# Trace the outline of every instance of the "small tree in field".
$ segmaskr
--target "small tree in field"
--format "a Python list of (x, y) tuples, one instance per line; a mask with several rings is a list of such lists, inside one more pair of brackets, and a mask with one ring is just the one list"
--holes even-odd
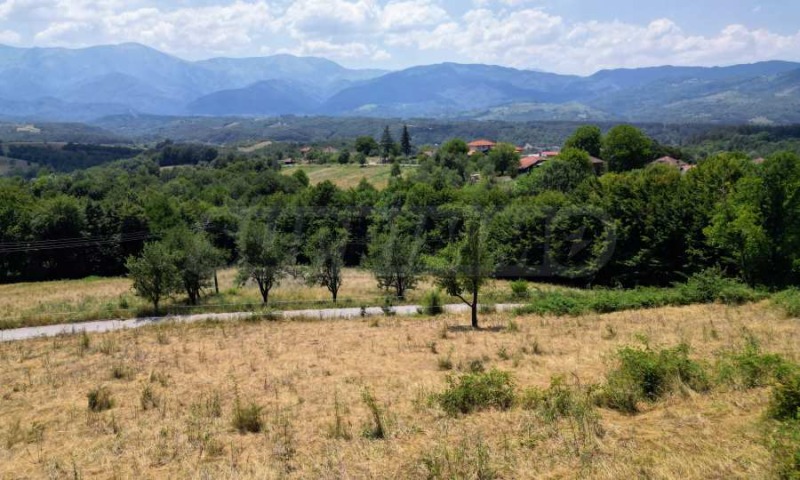
[(480, 289), (493, 272), (494, 268), (494, 262), (488, 245), (486, 229), (477, 215), (472, 215), (467, 218), (461, 239), (445, 247), (437, 256), (433, 257), (430, 261), (437, 285), (444, 289), (450, 295), (458, 298), (471, 308), (471, 324), (474, 329), (479, 329), (478, 319), (479, 295)]
[(307, 279), (308, 284), (322, 286), (328, 289), (332, 296), (333, 302), (337, 302), (338, 293), (343, 281), (344, 253), (348, 240), (348, 233), (342, 229), (331, 229), (324, 226), (311, 237), (306, 247), (306, 254), (311, 262)]
[(421, 252), (423, 244), (422, 240), (416, 239), (410, 235), (404, 235), (395, 228), (387, 234), (376, 236), (369, 246), (369, 256), (366, 263), (377, 279), (379, 288), (394, 290), (397, 298), (403, 299), (407, 290), (414, 289), (419, 280), (424, 268)]
[(172, 232), (167, 242), (171, 251), (175, 264), (178, 269), (180, 279), (191, 305), (197, 305), (203, 290), (211, 286), (216, 269), (224, 264), (224, 256), (222, 252), (213, 246), (205, 234), (192, 232), (187, 229), (179, 229)]
[(133, 281), (133, 287), (137, 295), (150, 301), (153, 305), (155, 313), (158, 314), (160, 301), (178, 290), (181, 285), (180, 273), (175, 264), (174, 257), (166, 246), (162, 243), (149, 243), (144, 246), (141, 256), (137, 258), (132, 256), (127, 259), (126, 266)]
[(257, 221), (250, 221), (241, 232), (239, 239), (240, 260), (238, 278), (239, 284), (243, 284), (252, 279), (258, 286), (264, 305), (268, 303), (269, 294), (272, 288), (277, 285), (286, 273), (286, 268), (290, 259), (290, 246), (286, 236)]

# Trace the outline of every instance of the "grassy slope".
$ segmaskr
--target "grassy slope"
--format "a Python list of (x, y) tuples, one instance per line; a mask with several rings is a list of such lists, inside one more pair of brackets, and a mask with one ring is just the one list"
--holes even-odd
[[(486, 412), (452, 419), (427, 400), (432, 393), (443, 391), (448, 373), (439, 369), (439, 359), (449, 356), (457, 367), (479, 358), (486, 366), (513, 372), (519, 388), (547, 385), (554, 374), (585, 384), (603, 381), (611, 352), (646, 336), (652, 345), (671, 346), (681, 341), (690, 342), (697, 357), (711, 361), (718, 350), (742, 343), (744, 330), (759, 338), (764, 349), (799, 360), (800, 324), (758, 304), (735, 308), (711, 305), (557, 319), (532, 316), (517, 318), (514, 330), (503, 330), (510, 318), (497, 314), (483, 317), (488, 330), (476, 332), (458, 327), (469, 322), (464, 315), (428, 319), (387, 319), (336, 322), (180, 325), (82, 337), (67, 337), (0, 345), (0, 476), (46, 476), (182, 478), (433, 478), (424, 459), (448, 454), (452, 465), (468, 479), (477, 467), (494, 472), (494, 478), (764, 478), (770, 476), (770, 458), (759, 426), (768, 401), (768, 390), (678, 395), (646, 407), (635, 417), (600, 409), (602, 436), (590, 439), (582, 456), (576, 454), (572, 427), (567, 423), (551, 423), (529, 411)], [(252, 401), (263, 407), (266, 432), (241, 436), (230, 426), (237, 393), (244, 405)], [(370, 416), (360, 396), (367, 387), (384, 410), (390, 436), (385, 440), (368, 440), (359, 434)], [(106, 384), (116, 401), (110, 412), (88, 413), (87, 391)], [(332, 439), (328, 434), (335, 421), (335, 397), (339, 400), (341, 425), (352, 439)], [(160, 407), (143, 411), (140, 397), (147, 386), (160, 400)], [(207, 399), (220, 399), (221, 417), (207, 416)], [(131, 371), (128, 379), (112, 380), (114, 366)]]

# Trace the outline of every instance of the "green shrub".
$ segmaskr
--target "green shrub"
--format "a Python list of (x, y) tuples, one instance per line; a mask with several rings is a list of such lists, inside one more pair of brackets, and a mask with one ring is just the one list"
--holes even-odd
[(788, 317), (795, 318), (800, 317), (800, 290), (794, 289), (790, 289), (774, 295), (772, 299), (772, 303), (784, 312)]
[(104, 386), (100, 386), (90, 391), (87, 395), (89, 411), (100, 412), (113, 408), (115, 402), (110, 390)]
[(719, 383), (733, 386), (737, 388), (746, 389), (765, 387), (790, 375), (792, 365), (779, 355), (762, 353), (757, 340), (753, 337), (748, 337), (745, 347), (741, 351), (727, 352), (722, 354), (717, 364), (717, 379)]
[(549, 292), (536, 296), (534, 302), (524, 307), (518, 308), (517, 313), (524, 314), (563, 316), (569, 315), (576, 316), (590, 312), (585, 300), (585, 295), (581, 295), (571, 292), (559, 292)]
[(442, 297), (440, 290), (430, 290), (423, 296), (422, 303), (422, 314), (433, 316), (441, 314), (444, 312)]
[(494, 370), (484, 373), (472, 373), (466, 374), (457, 379), (453, 377), (448, 377), (448, 388), (438, 396), (438, 401), (443, 410), (450, 415), (465, 414), (477, 411), (493, 408), (500, 410), (507, 410), (513, 405), (515, 398), (514, 383), (510, 373)]
[(654, 350), (628, 347), (622, 348), (618, 353), (619, 366), (609, 374), (599, 401), (605, 406), (629, 413), (637, 412), (638, 401), (655, 401), (664, 396), (675, 391), (682, 385), (699, 392), (706, 392), (710, 387), (710, 382), (705, 369), (702, 365), (688, 358), (689, 348), (688, 344), (681, 344), (671, 349)]
[(736, 279), (725, 277), (719, 269), (708, 269), (689, 278), (687, 282), (677, 287), (681, 294), (684, 304), (695, 303), (708, 303), (719, 302), (731, 305), (738, 305), (762, 299), (763, 295), (757, 292)]
[(800, 372), (794, 372), (782, 380), (773, 390), (768, 413), (771, 418), (784, 421), (791, 420), (796, 420), (800, 421)]
[(527, 281), (523, 280), (518, 280), (510, 283), (510, 287), (512, 291), (513, 298), (518, 299), (525, 299), (529, 298), (530, 294), (528, 285)]

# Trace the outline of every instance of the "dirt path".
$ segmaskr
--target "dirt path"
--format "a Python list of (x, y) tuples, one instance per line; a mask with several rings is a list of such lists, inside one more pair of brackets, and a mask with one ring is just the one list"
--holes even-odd
[[(35, 338), (78, 334), (83, 332), (92, 333), (99, 333), (130, 329), (173, 322), (188, 323), (203, 321), (230, 321), (243, 320), (256, 314), (249, 312), (238, 312), (236, 313), (217, 313), (175, 316), (141, 318), (125, 320), (109, 320), (22, 328), (0, 331), (0, 342), (20, 341)], [(373, 317), (386, 315), (381, 307), (369, 307), (362, 313), (362, 308), (317, 309), (285, 311), (274, 313), (278, 318), (291, 319), (303, 318), (324, 320), (347, 319), (363, 316)], [(406, 316), (416, 315), (421, 307), (416, 305), (391, 307), (393, 315)], [(446, 311), (452, 313), (465, 313), (470, 309), (464, 304), (444, 305)], [(495, 306), (497, 311), (510, 311), (520, 306), (513, 304), (500, 304)]]

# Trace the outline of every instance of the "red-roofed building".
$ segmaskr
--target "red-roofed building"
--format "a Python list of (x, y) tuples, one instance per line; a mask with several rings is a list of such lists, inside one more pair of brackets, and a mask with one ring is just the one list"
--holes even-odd
[(541, 156), (545, 158), (551, 158), (556, 157), (560, 155), (560, 151), (545, 151), (540, 153)]
[(528, 173), (535, 168), (539, 167), (546, 159), (537, 154), (535, 155), (529, 155), (521, 158), (518, 170), (519, 174), (523, 174)]
[(471, 152), (476, 152), (487, 153), (491, 151), (496, 145), (496, 143), (489, 140), (481, 139), (469, 143), (468, 146)]

